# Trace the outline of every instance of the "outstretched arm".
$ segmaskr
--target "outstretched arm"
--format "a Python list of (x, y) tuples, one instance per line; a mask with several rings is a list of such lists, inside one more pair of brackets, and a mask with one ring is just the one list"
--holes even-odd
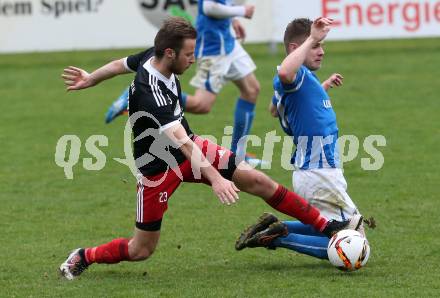
[(96, 85), (103, 81), (111, 78), (117, 75), (123, 74), (131, 72), (131, 71), (127, 69), (124, 63), (124, 59), (119, 59), (111, 62), (105, 65), (90, 73), (80, 68), (72, 66), (65, 68), (62, 77), (66, 86), (67, 86), (67, 91), (78, 90), (85, 89)]
[(283, 61), (278, 71), (279, 78), (283, 84), (289, 84), (293, 82), (296, 78), (296, 74), (305, 60), (306, 56), (310, 49), (311, 49), (322, 41), (327, 35), (330, 29), (332, 23), (332, 19), (324, 18), (320, 17), (313, 22), (311, 29), (311, 33), (309, 37), (297, 48), (288, 55)]
[(323, 88), (327, 91), (335, 86), (340, 87), (338, 86), (342, 86), (343, 82), (343, 77), (342, 75), (338, 73), (334, 73), (326, 80), (321, 84)]
[(213, 18), (222, 19), (234, 17), (239, 17), (252, 18), (255, 8), (253, 5), (240, 5), (236, 6), (226, 5), (213, 1), (205, 0), (203, 3), (203, 13), (208, 16)]

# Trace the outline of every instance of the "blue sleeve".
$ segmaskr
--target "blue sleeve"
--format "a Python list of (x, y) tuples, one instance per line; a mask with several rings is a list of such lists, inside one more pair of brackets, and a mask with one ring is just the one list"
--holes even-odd
[(273, 85), (274, 93), (272, 99), (272, 104), (276, 106), (278, 106), (278, 104), (281, 100), (284, 93), (284, 91), (281, 85), (280, 79), (279, 79), (278, 75), (275, 75), (273, 81)]
[(280, 86), (281, 85), (280, 82), (278, 75), (276, 74), (273, 79), (273, 84), (274, 94), (272, 98), (272, 103), (273, 105), (277, 106), (280, 96), (279, 94)]
[(291, 83), (287, 84), (282, 83), (281, 80), (279, 80), (284, 92), (289, 93), (297, 91), (302, 85), (305, 76), (306, 68), (303, 66), (302, 65), (296, 74), (295, 80)]

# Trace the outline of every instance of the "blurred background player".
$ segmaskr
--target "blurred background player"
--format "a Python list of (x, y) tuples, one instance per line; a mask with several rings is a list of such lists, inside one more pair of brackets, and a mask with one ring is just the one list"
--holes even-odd
[[(340, 74), (334, 74), (321, 84), (314, 72), (320, 68), (324, 56), (323, 41), (327, 35), (332, 24), (332, 20), (325, 18), (319, 18), (313, 22), (308, 19), (294, 19), (285, 29), (284, 42), (287, 55), (278, 68), (278, 72), (273, 81), (275, 95), (269, 108), (272, 115), (279, 118), (282, 128), (287, 134), (293, 137), (296, 149), (292, 157), (291, 162), (296, 170), (293, 173), (293, 189), (321, 211), (328, 218), (338, 220), (345, 220), (358, 215), (359, 211), (347, 193), (347, 184), (341, 169), (337, 144), (338, 132), (335, 113), (332, 107), (327, 91), (334, 86), (341, 86), (343, 78)], [(285, 247), (320, 258), (326, 258), (328, 238), (311, 227), (298, 222), (279, 222), (277, 218), (269, 214), (263, 214), (255, 225), (251, 226), (242, 233), (236, 243), (236, 249), (240, 250), (246, 247)], [(362, 226), (360, 232), (365, 234)]]
[[(198, 15), (196, 23), (196, 29), (198, 33), (196, 47), (197, 71), (190, 84), (197, 88), (194, 95), (182, 94), (182, 100), (181, 104), (186, 112), (201, 114), (209, 113), (215, 103), (217, 95), (228, 81), (232, 81), (240, 91), (240, 95), (236, 102), (234, 117), (234, 122), (231, 149), (236, 155), (254, 165), (259, 165), (262, 161), (247, 155), (244, 148), (245, 140), (244, 136), (248, 135), (253, 124), (255, 106), (260, 89), (260, 85), (254, 74), (256, 67), (251, 58), (236, 39), (244, 40), (246, 36), (245, 29), (236, 17), (252, 18), (254, 11), (254, 5), (234, 5), (228, 0), (199, 0), (198, 5)], [(117, 116), (125, 113), (128, 105), (128, 87), (108, 110), (105, 120), (107, 124)], [(235, 39), (231, 33), (231, 26), (235, 33)]]

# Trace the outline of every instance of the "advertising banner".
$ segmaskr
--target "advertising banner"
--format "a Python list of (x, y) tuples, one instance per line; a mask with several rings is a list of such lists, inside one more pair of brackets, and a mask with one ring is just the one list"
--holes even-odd
[[(170, 15), (185, 17), (194, 23), (197, 13), (197, 0), (27, 0), (0, 0), (0, 53), (15, 52), (50, 51), (85, 49), (98, 49), (144, 47), (152, 45), (155, 34), (163, 19)], [(256, 5), (254, 19), (241, 21), (247, 30), (246, 42), (278, 42), (282, 40), (285, 27), (290, 20), (297, 17), (309, 17), (326, 16), (335, 20), (335, 27), (329, 35), (329, 39), (367, 39), (429, 37), (440, 36), (440, 0), (306, 0), (249, 0), (245, 3)], [(239, 4), (245, 1), (234, 1)]]

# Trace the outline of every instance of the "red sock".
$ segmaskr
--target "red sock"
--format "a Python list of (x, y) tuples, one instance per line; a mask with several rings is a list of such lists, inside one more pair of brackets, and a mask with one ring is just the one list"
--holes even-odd
[(129, 239), (123, 238), (113, 239), (111, 242), (96, 247), (90, 248), (85, 248), (85, 256), (87, 264), (98, 263), (103, 263), (110, 264), (119, 263), (120, 261), (129, 260), (128, 249), (128, 245)]
[(265, 202), (278, 211), (290, 216), (294, 217), (298, 219), (305, 224), (309, 224), (319, 231), (322, 231), (326, 227), (328, 220), (320, 215), (320, 211), (316, 208), (311, 205), (303, 198), (295, 193), (290, 191), (283, 186), (279, 185), (273, 196)]

